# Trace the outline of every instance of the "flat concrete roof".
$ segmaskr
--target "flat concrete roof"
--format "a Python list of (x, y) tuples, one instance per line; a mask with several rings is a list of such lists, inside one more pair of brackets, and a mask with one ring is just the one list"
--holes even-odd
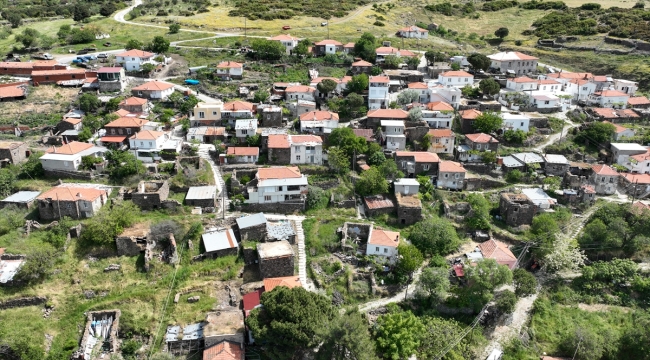
[(34, 201), (39, 194), (40, 196), (40, 191), (19, 191), (0, 201), (3, 201), (1, 202), (23, 203), (28, 203)]
[(267, 223), (266, 222), (266, 218), (263, 213), (259, 213), (241, 217), (236, 219), (236, 222), (239, 228), (239, 229), (243, 229)]
[(263, 243), (257, 243), (257, 248), (258, 254), (260, 259), (281, 257), (294, 256), (294, 253), (292, 248), (288, 241), (284, 240), (279, 241)]
[(242, 311), (237, 309), (232, 310), (222, 310), (218, 312), (211, 312), (207, 314), (206, 323), (203, 328), (203, 333), (204, 337), (208, 337), (235, 334), (244, 334), (244, 317)]

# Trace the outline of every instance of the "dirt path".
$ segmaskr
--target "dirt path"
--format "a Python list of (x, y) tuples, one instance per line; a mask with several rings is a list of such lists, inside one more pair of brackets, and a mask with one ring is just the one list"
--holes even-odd
[(514, 311), (506, 320), (502, 325), (497, 326), (490, 336), (490, 342), (486, 348), (482, 357), (479, 358), (486, 358), (493, 349), (503, 350), (502, 344), (509, 339), (515, 336), (518, 336), (523, 326), (528, 322), (528, 318), (534, 302), (538, 298), (539, 286), (538, 291), (534, 294), (524, 298), (520, 298), (517, 303)]
[(557, 117), (561, 119), (565, 122), (565, 126), (563, 127), (562, 131), (556, 134), (550, 135), (545, 141), (533, 148), (533, 149), (537, 151), (542, 152), (545, 147), (556, 142), (562, 138), (565, 138), (570, 130), (571, 129), (579, 125), (574, 123), (568, 119), (564, 113), (560, 113)]
[(359, 312), (367, 312), (374, 309), (387, 305), (387, 304), (399, 302), (405, 300), (407, 296), (412, 296), (415, 290), (415, 285), (418, 281), (422, 271), (422, 269), (429, 265), (426, 261), (425, 264), (416, 271), (415, 271), (413, 275), (413, 279), (412, 283), (403, 290), (399, 292), (393, 296), (389, 298), (385, 298), (379, 299), (362, 304), (359, 305)]

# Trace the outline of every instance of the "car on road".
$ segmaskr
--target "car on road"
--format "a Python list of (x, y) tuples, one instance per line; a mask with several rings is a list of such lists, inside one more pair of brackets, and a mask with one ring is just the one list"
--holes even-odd
[(97, 58), (101, 58), (103, 59), (108, 58), (108, 55), (105, 53), (101, 53), (97, 55)]
[(72, 62), (74, 64), (79, 64), (83, 63), (83, 60), (79, 59), (73, 59)]
[(84, 63), (90, 61), (84, 57), (80, 56), (79, 56), (74, 60), (78, 60), (80, 63)]
[(281, 28), (284, 30), (288, 30), (292, 28), (290, 27), (292, 26), (286, 25)]
[(93, 60), (97, 60), (97, 57), (93, 55), (87, 55), (83, 57), (85, 59), (90, 61)]

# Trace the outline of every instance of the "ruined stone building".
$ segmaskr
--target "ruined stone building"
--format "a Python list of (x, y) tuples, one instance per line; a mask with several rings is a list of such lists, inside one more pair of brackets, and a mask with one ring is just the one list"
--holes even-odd
[(502, 193), (500, 199), (499, 209), (504, 221), (508, 226), (512, 226), (514, 227), (522, 225), (528, 225), (532, 223), (532, 220), (537, 211), (537, 208), (531, 200), (524, 194)]
[(169, 185), (167, 181), (141, 181), (138, 185), (137, 192), (132, 194), (132, 202), (144, 210), (153, 210), (162, 208), (162, 203), (169, 197)]
[(292, 248), (288, 241), (283, 240), (275, 242), (261, 243), (257, 244), (257, 248), (259, 260), (260, 273), (262, 278), (267, 278), (293, 276), (294, 274), (294, 253)]
[(23, 142), (11, 141), (0, 141), (0, 163), (3, 167), (7, 164), (18, 164), (22, 162), (28, 158), (30, 154), (27, 144)]
[(422, 204), (419, 198), (415, 195), (403, 195), (400, 193), (396, 193), (397, 207), (397, 214), (400, 224), (407, 225), (414, 224), (422, 219)]

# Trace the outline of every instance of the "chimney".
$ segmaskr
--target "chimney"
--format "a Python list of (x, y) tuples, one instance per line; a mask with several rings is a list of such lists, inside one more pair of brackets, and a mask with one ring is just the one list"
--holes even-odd
[(77, 193), (76, 195), (78, 198), (82, 198), (82, 197), (81, 193)]

